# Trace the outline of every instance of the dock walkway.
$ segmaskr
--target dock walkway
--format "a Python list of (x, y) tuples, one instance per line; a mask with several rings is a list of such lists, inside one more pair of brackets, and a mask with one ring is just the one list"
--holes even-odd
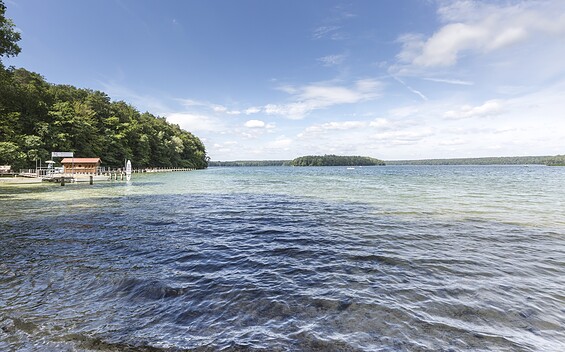
[[(11, 177), (0, 177), (0, 183), (12, 183), (21, 184), (40, 183), (43, 181), (58, 183), (87, 182), (91, 180), (96, 181), (107, 181), (111, 180), (122, 181), (126, 180), (126, 173), (124, 168), (116, 168), (116, 169), (101, 167), (95, 174), (91, 173), (67, 173), (63, 174), (59, 173), (49, 173), (46, 168), (20, 170), (19, 174), (12, 174)], [(172, 168), (159, 167), (155, 168), (140, 168), (132, 170), (132, 174), (137, 173), (154, 173), (167, 172), (194, 171), (194, 168)]]

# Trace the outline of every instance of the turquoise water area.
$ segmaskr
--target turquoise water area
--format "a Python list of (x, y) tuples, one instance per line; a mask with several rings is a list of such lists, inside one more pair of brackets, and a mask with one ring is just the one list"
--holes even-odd
[(131, 182), (101, 182), (93, 185), (81, 184), (0, 185), (0, 350), (35, 351), (395, 351), (565, 351), (565, 168), (536, 166), (387, 166), (347, 168), (343, 167), (311, 168), (274, 167), (256, 168), (212, 168), (200, 171), (159, 174), (135, 174)]

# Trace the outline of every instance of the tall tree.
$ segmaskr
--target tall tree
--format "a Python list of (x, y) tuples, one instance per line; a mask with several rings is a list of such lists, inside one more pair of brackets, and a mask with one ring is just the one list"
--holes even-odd
[(21, 159), (23, 155), (19, 150), (17, 145), (8, 141), (15, 137), (16, 133), (14, 126), (19, 118), (19, 114), (10, 108), (17, 94), (13, 88), (12, 73), (5, 69), (1, 61), (2, 57), (16, 56), (22, 49), (16, 44), (21, 38), (20, 33), (15, 30), (13, 22), (9, 19), (5, 17), (6, 6), (4, 5), (3, 0), (0, 0), (0, 136), (4, 136), (0, 142), (0, 154), (2, 159), (9, 161)]
[(5, 17), (6, 7), (3, 2), (3, 0), (0, 0), (0, 58), (6, 56), (6, 57), (15, 56), (19, 54), (21, 50), (17, 43), (21, 38), (20, 33), (16, 30), (13, 22), (9, 19)]

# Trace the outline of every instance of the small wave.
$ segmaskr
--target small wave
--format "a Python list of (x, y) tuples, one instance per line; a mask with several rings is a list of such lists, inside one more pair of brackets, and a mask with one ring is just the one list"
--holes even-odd
[(172, 287), (159, 280), (132, 278), (125, 278), (113, 284), (108, 287), (105, 295), (108, 297), (111, 296), (126, 297), (132, 300), (158, 300), (179, 297), (185, 295), (188, 291), (188, 287)]

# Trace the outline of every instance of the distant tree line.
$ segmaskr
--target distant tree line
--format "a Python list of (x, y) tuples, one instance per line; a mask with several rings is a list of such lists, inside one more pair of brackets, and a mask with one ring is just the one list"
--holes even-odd
[(251, 167), (272, 166), (286, 166), (290, 165), (291, 160), (245, 160), (243, 161), (209, 161), (207, 166), (214, 167)]
[(565, 155), (557, 155), (555, 156), (551, 156), (546, 158), (545, 164), (549, 166), (565, 166)]
[[(382, 161), (383, 164), (389, 165), (524, 165), (528, 164), (533, 165), (565, 166), (565, 155), (558, 155), (554, 156), (538, 156), (516, 157), (496, 157), (474, 158), (438, 159), (406, 160), (390, 160)], [(301, 158), (308, 158), (309, 162), (318, 164), (322, 163), (321, 157), (311, 156), (298, 158), (293, 160), (261, 160), (237, 161), (210, 161), (207, 165), (217, 167), (238, 167), (261, 166), (288, 166), (295, 165), (294, 160), (297, 160), (297, 164), (306, 162)], [(355, 166), (361, 164), (345, 165), (346, 166)]]
[[(21, 68), (5, 68), (0, 60), (0, 165), (10, 164), (14, 170), (34, 166), (37, 160), (49, 160), (52, 151), (74, 152), (75, 157), (101, 157), (103, 165), (118, 167), (123, 165), (125, 159), (131, 159), (134, 167), (171, 167), (206, 168), (208, 160), (204, 146), (200, 139), (176, 125), (168, 123), (163, 117), (155, 116), (147, 112), (141, 113), (130, 105), (122, 101), (113, 101), (103, 92), (78, 88), (68, 85), (50, 84), (40, 75)], [(17, 42), (20, 38), (12, 22), (4, 17), (5, 5), (0, 1), (0, 58), (18, 55), (20, 51)]]
[(552, 166), (565, 165), (565, 155), (557, 155), (555, 156), (529, 156), (507, 157), (494, 157), (472, 158), (433, 159), (411, 160), (393, 160), (387, 161), (387, 165), (524, 165), (528, 164), (535, 165), (548, 165)]
[(385, 162), (381, 160), (369, 157), (357, 156), (348, 156), (328, 155), (318, 156), (313, 155), (309, 156), (304, 156), (293, 159), (290, 163), (291, 166), (366, 166), (385, 165)]

